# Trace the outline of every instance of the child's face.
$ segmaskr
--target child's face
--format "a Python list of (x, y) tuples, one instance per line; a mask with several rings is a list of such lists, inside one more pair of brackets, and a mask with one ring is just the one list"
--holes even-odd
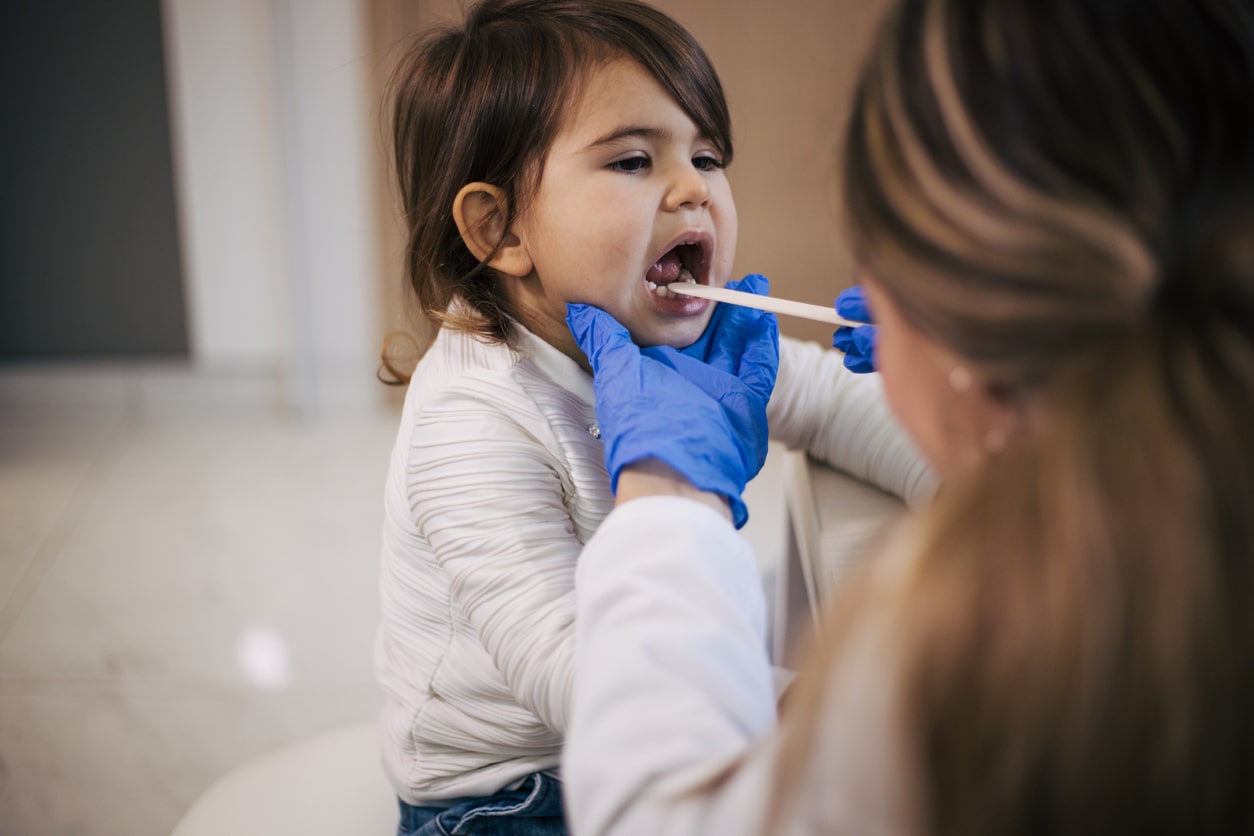
[(520, 285), (525, 325), (578, 360), (584, 360), (565, 325), (566, 302), (590, 303), (619, 319), (638, 344), (683, 347), (698, 339), (710, 318), (711, 302), (685, 297), (660, 298), (649, 285), (671, 282), (687, 270), (697, 282), (721, 287), (728, 281), (738, 234), (736, 212), (719, 151), (651, 76), (634, 61), (616, 60), (591, 73), (550, 148), (535, 199), (518, 220), (514, 230), (530, 254), (536, 275)]

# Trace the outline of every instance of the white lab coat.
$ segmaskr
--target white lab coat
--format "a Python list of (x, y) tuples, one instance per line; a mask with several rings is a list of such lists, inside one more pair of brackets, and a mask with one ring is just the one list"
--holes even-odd
[[(766, 611), (757, 563), (748, 543), (715, 511), (693, 500), (650, 496), (615, 508), (585, 548), (577, 570), (576, 663), (572, 711), (562, 768), (571, 830), (577, 836), (609, 834), (699, 836), (774, 833), (845, 833), (870, 836), (913, 832), (914, 809), (904, 753), (891, 641), (892, 607), (863, 622), (842, 646), (841, 657), (825, 690), (825, 705), (809, 763), (800, 768), (796, 795), (770, 825), (765, 821), (782, 740), (776, 727), (776, 699), (765, 641)], [(908, 561), (895, 556), (876, 569), (888, 576), (908, 568)]]

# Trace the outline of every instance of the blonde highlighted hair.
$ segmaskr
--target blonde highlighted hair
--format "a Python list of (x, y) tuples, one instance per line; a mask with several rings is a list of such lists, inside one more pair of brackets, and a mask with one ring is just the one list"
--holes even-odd
[[(893, 641), (925, 830), (938, 834), (1051, 833), (1254, 833), (1254, 11), (1246, 0), (903, 0), (885, 22), (860, 80), (848, 129), (842, 188), (850, 235), (858, 258), (911, 324), (984, 373), (1002, 392), (1044, 404), (1044, 420), (1023, 443), (952, 485), (918, 518), (913, 568), (896, 585), (908, 618)], [(848, 599), (824, 633), (786, 719), (781, 794), (811, 757), (824, 688), (841, 659), (841, 638), (864, 602)]]

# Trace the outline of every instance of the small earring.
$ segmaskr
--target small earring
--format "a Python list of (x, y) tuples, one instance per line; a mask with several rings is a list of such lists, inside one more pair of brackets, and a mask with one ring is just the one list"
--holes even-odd
[(1007, 433), (1005, 429), (998, 427), (992, 429), (985, 435), (983, 443), (984, 449), (987, 454), (991, 456), (999, 454), (1005, 450), (1007, 445)]
[(952, 390), (960, 393), (968, 391), (971, 388), (973, 380), (971, 372), (963, 366), (956, 366), (949, 372), (949, 384)]

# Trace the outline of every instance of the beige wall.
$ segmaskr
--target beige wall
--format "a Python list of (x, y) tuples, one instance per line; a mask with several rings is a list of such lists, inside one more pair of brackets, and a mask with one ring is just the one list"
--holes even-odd
[[(846, 248), (839, 237), (834, 196), (838, 141), (856, 70), (886, 0), (664, 0), (654, 3), (684, 24), (705, 47), (724, 83), (732, 113), (737, 156), (729, 171), (739, 211), (740, 233), (736, 273), (761, 272), (771, 277), (773, 295), (828, 305), (839, 291), (853, 282)], [(375, 0), (378, 67), (383, 71), (406, 34), (436, 18), (456, 18), (461, 4), (455, 0)], [(404, 322), (396, 318), (401, 301), (397, 249), (384, 255), (387, 268), (386, 320), (391, 328)], [(795, 336), (830, 342), (830, 327), (786, 317), (781, 319), (781, 331)], [(399, 247), (394, 215), (386, 206), (381, 209), (392, 232), (389, 244)]]
[[(740, 216), (740, 236), (736, 265), (737, 273), (762, 272), (772, 279), (772, 294), (818, 304), (830, 304), (840, 290), (852, 283), (852, 268), (838, 232), (835, 194), (839, 139), (856, 71), (881, 10), (887, 5), (883, 0), (778, 0), (772, 3), (739, 0), (670, 0), (659, 4), (688, 27), (705, 47), (724, 83), (732, 113), (737, 158), (729, 170)], [(783, 316), (783, 333), (830, 342), (831, 327)]]

